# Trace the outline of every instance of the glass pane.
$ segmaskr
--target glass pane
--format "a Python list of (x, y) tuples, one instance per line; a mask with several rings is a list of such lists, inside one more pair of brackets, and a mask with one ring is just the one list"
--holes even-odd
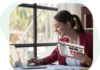
[[(34, 47), (23, 47), (19, 48), (16, 48), (18, 55), (21, 60), (22, 63), (27, 63), (27, 59), (28, 60), (34, 57)], [(13, 60), (11, 53), (9, 51), (9, 60), (11, 64), (15, 64), (15, 62)], [(10, 44), (10, 46), (11, 46), (11, 45)]]
[(34, 3), (35, 2), (30, 2), (28, 3), (23, 3), (25, 4), (29, 4), (33, 5)]
[[(42, 47), (37, 47), (37, 57), (38, 59), (47, 57), (48, 56), (54, 51), (57, 46), (46, 46)], [(56, 63), (52, 63), (54, 64), (58, 64), (58, 61), (54, 62)]]
[(37, 5), (42, 6), (52, 7), (57, 8), (57, 3), (37, 3)]
[(37, 20), (37, 43), (51, 43), (59, 41), (58, 40), (58, 35), (55, 31), (53, 23), (54, 19), (54, 15), (58, 12), (57, 11), (45, 10), (37, 9), (37, 12), (42, 12), (38, 15)]
[(16, 7), (16, 9), (15, 7), (10, 16), (9, 34), (10, 35), (9, 38), (10, 39), (9, 42), (10, 44), (15, 43), (33, 43), (33, 9), (31, 8), (20, 7)]

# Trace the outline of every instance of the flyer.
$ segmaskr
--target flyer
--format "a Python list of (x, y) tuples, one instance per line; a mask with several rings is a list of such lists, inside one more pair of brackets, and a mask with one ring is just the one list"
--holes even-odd
[(84, 46), (70, 43), (61, 41), (58, 41), (57, 44), (59, 51), (60, 55), (65, 57), (69, 57), (72, 58), (77, 59), (74, 55), (74, 53), (78, 55), (78, 52), (84, 54)]

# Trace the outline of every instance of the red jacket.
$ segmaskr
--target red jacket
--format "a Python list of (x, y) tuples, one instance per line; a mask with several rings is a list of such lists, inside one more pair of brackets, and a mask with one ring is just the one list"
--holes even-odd
[[(92, 59), (93, 59), (93, 34), (89, 33), (84, 33), (80, 31), (78, 31), (79, 35), (79, 37), (80, 45), (84, 46), (84, 51), (87, 55), (89, 57)], [(67, 57), (60, 56), (59, 52), (58, 47), (51, 53), (52, 54), (42, 59), (45, 61), (45, 62), (50, 64), (58, 60), (59, 64), (62, 65), (67, 65), (65, 61), (65, 58)], [(66, 37), (59, 39), (59, 41), (62, 41), (67, 42), (67, 37)], [(89, 65), (86, 64), (80, 63), (82, 67), (86, 67)]]

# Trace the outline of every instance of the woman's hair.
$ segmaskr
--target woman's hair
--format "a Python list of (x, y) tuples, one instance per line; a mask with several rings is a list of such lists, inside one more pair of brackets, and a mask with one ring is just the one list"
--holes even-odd
[[(59, 11), (54, 17), (56, 21), (57, 20), (59, 22), (63, 22), (65, 25), (68, 20), (70, 22), (72, 27), (74, 28), (76, 24), (77, 26), (78, 24), (78, 28), (80, 31), (85, 33), (84, 29), (83, 28), (82, 24), (78, 16), (76, 15), (69, 14), (71, 13), (65, 10), (61, 10), (63, 11)], [(75, 18), (75, 19), (74, 20), (74, 18)]]

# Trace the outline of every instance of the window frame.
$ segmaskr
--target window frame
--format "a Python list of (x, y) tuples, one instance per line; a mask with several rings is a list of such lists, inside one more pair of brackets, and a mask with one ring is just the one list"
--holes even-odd
[[(58, 8), (48, 7), (44, 6), (40, 6), (35, 3), (33, 5), (31, 4), (27, 4), (23, 3), (23, 4), (18, 5), (18, 7), (23, 7), (32, 8), (33, 10), (33, 15), (34, 13), (33, 20), (34, 20), (33, 24), (34, 22), (33, 27), (34, 27), (33, 32), (34, 36), (33, 34), (34, 38), (33, 36), (34, 40), (34, 42), (32, 43), (18, 44), (9, 44), (11, 45), (15, 45), (16, 48), (27, 47), (34, 47), (34, 54), (33, 54), (37, 59), (37, 47), (40, 46), (38, 47), (47, 46), (45, 47), (50, 46), (56, 46), (58, 44), (56, 43), (37, 43), (37, 9), (42, 9), (47, 10), (58, 11)], [(58, 38), (59, 40), (59, 37)]]

